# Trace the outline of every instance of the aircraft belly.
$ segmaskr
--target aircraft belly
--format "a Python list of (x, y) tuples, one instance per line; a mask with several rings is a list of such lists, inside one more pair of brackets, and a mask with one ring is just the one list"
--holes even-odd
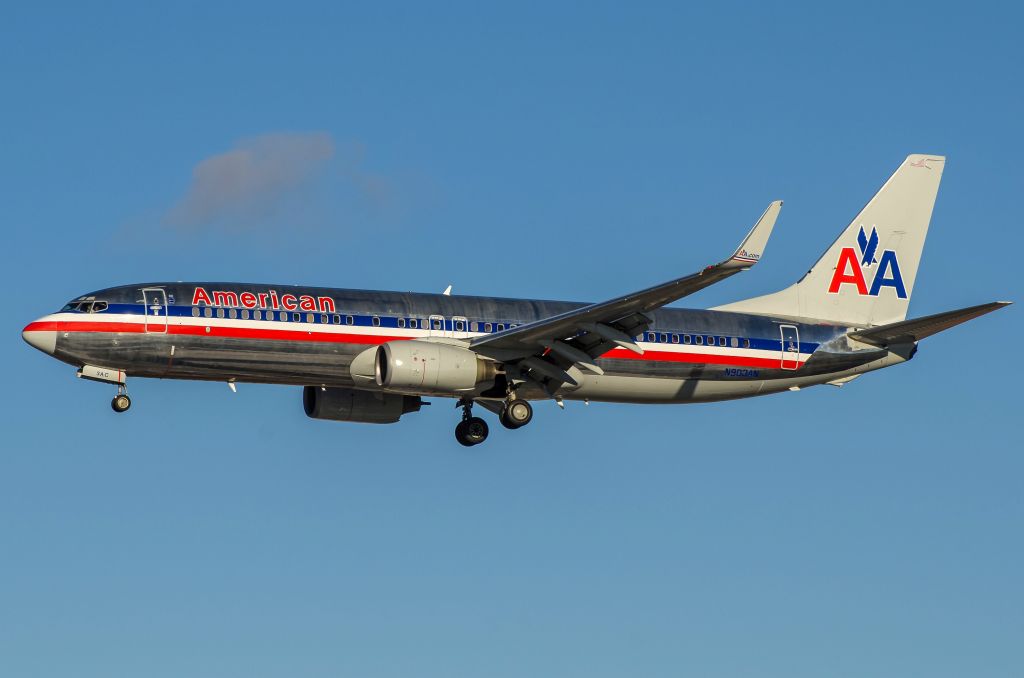
[(685, 379), (666, 377), (607, 375), (588, 376), (581, 386), (565, 396), (569, 399), (637, 403), (675, 403), (698, 402), (733, 399), (759, 395), (765, 382), (761, 380), (714, 381), (697, 378)]
[(128, 333), (75, 333), (58, 339), (57, 355), (66, 362), (78, 365), (89, 364), (118, 368), (136, 377), (213, 380), (303, 385), (317, 384), (344, 386), (352, 384), (349, 369), (353, 357), (368, 347), (361, 344), (315, 342)]
[(673, 366), (679, 370), (689, 370), (686, 377), (667, 376), (664, 369), (652, 374), (642, 372), (639, 361), (622, 361), (636, 364), (630, 374), (621, 368), (617, 371), (608, 370), (601, 376), (588, 374), (577, 389), (562, 394), (565, 399), (655, 404), (710, 402), (771, 394), (834, 382), (909, 360), (912, 353), (909, 346), (901, 350), (861, 352), (844, 356), (837, 354), (823, 355), (816, 365), (810, 363), (798, 370), (766, 369), (756, 370), (704, 365)]

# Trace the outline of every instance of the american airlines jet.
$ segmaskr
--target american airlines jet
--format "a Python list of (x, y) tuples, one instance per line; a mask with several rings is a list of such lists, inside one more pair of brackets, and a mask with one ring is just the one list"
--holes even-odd
[(842, 385), (868, 372), (911, 360), (920, 340), (1008, 304), (999, 301), (906, 321), (908, 307), (945, 161), (941, 156), (910, 155), (800, 281), (778, 292), (702, 311), (665, 306), (758, 263), (783, 203), (772, 202), (731, 257), (696, 273), (600, 303), (570, 302), (213, 282), (133, 284), (82, 295), (24, 328), (23, 337), (30, 345), (78, 368), (79, 377), (115, 385), (114, 412), (128, 411), (127, 376), (218, 381), (301, 385), (305, 414), (316, 419), (390, 424), (420, 409), (426, 397), (456, 398), (463, 414), (454, 435), (465, 446), (480, 444), (488, 437), (488, 424), (472, 412), (474, 404), (493, 412), (507, 429), (518, 429), (531, 421), (536, 400), (571, 400), (640, 403), (695, 403), (749, 397), (825, 384)]

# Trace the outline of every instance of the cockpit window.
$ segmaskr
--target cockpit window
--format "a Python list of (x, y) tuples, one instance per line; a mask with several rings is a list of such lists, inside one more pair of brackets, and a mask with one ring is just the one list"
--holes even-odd
[(106, 311), (108, 307), (108, 303), (104, 301), (84, 300), (86, 301), (74, 301), (67, 304), (61, 309), (62, 312), (73, 311), (84, 313), (96, 313)]

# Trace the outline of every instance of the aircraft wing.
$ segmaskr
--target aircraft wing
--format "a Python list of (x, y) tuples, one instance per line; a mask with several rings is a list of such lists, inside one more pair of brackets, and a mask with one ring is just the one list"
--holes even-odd
[(539, 381), (546, 379), (574, 384), (578, 383), (566, 371), (573, 364), (600, 375), (601, 369), (592, 363), (593, 359), (618, 346), (642, 354), (633, 338), (649, 326), (650, 320), (644, 313), (659, 308), (751, 267), (759, 261), (782, 205), (782, 200), (771, 203), (733, 254), (727, 259), (693, 274), (629, 294), (472, 340), (469, 349), (503, 362), (517, 364)]

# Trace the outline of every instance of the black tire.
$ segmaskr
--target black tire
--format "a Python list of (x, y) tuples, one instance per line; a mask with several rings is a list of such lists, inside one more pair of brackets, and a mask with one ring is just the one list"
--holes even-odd
[(474, 445), (468, 438), (466, 434), (466, 422), (463, 421), (456, 425), (455, 432), (456, 440), (462, 445), (468, 447)]
[(131, 405), (131, 401), (127, 394), (119, 394), (113, 398), (111, 402), (111, 407), (115, 412), (120, 413), (127, 411)]
[(507, 416), (505, 411), (503, 410), (499, 417), (500, 423), (506, 428), (512, 430), (518, 429), (520, 427), (510, 420)]
[(533, 409), (528, 401), (517, 399), (509, 402), (503, 411), (501, 417), (501, 421), (507, 428), (516, 429), (526, 425), (532, 420), (533, 414)]

